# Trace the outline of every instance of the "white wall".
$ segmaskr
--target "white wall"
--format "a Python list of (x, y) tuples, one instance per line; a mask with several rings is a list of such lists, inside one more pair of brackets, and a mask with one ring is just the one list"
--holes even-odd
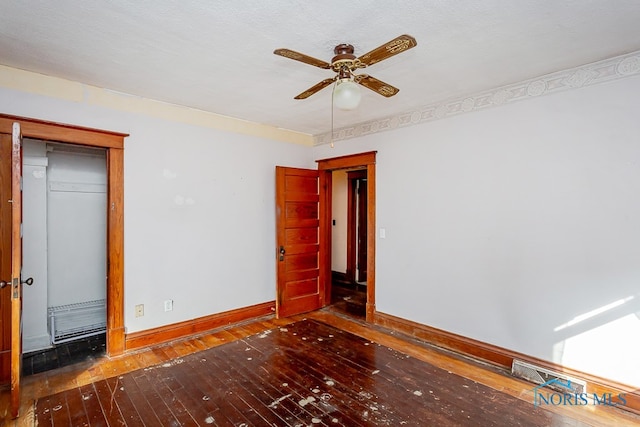
[(347, 232), (348, 226), (347, 222), (348, 206), (348, 185), (347, 172), (343, 170), (339, 170), (332, 173), (332, 217), (336, 224), (332, 226), (332, 234), (331, 238), (332, 250), (332, 257), (331, 270), (337, 272), (346, 273), (347, 263)]
[(406, 128), (335, 143), (335, 150), (324, 145), (314, 148), (314, 158), (324, 158), (377, 149), (377, 228), (386, 228), (386, 239), (377, 239), (376, 270), (377, 310), (639, 387), (640, 371), (637, 362), (640, 351), (640, 148), (640, 76), (622, 80), (546, 96)]
[[(233, 309), (275, 300), (275, 165), (315, 168), (310, 147), (176, 122), (82, 103), (62, 100), (0, 87), (0, 112), (129, 133), (125, 141), (125, 326), (129, 333)], [(133, 310), (136, 304), (145, 304), (145, 315), (135, 319)], [(166, 298), (174, 300), (174, 311), (163, 312), (163, 302)]]

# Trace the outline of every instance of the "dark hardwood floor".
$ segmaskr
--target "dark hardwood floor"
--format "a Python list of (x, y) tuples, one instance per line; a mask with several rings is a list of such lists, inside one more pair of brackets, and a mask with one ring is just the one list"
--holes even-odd
[[(496, 426), (576, 426), (639, 425), (640, 417), (615, 408), (534, 407), (530, 384), (478, 363), (399, 336), (329, 309), (287, 319), (266, 318), (132, 353), (113, 359), (106, 357), (24, 378), (22, 417), (15, 421), (5, 420), (7, 425), (22, 426), (194, 425), (277, 426), (339, 425), (350, 426), (390, 425), (446, 426), (451, 425)], [(0, 393), (0, 417), (7, 414), (8, 392)]]

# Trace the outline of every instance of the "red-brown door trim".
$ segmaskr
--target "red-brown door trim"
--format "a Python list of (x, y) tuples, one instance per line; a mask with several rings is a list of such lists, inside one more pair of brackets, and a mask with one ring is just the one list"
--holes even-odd
[[(376, 151), (362, 153), (325, 159), (317, 160), (318, 169), (330, 173), (332, 170), (366, 168), (367, 174), (367, 199), (368, 203), (367, 210), (367, 294), (366, 317), (367, 322), (373, 322), (375, 313), (375, 230), (376, 224), (375, 219), (376, 185), (375, 173)], [(331, 227), (332, 213), (331, 209), (326, 209), (321, 214), (320, 232), (322, 237), (328, 241), (328, 245), (321, 251), (321, 257), (322, 263), (320, 268), (324, 270), (327, 278), (331, 278)], [(324, 185), (321, 191), (321, 199), (330, 205), (331, 195), (331, 185)], [(330, 298), (330, 280), (327, 279), (326, 293), (325, 298)]]

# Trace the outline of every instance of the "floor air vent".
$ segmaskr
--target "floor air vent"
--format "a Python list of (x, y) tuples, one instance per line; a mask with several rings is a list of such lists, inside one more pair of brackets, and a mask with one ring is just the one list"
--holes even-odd
[(586, 393), (586, 381), (571, 377), (565, 374), (556, 372), (521, 361), (514, 359), (512, 365), (512, 375), (529, 381), (539, 385), (543, 385), (557, 391), (565, 393), (567, 392), (578, 393)]

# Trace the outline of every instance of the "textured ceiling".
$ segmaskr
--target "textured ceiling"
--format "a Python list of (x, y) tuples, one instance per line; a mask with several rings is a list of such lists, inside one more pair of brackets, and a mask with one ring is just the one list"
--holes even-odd
[(636, 0), (455, 0), (414, 0), (399, 2), (369, 1), (240, 0), (228, 1), (196, 0), (82, 0), (1, 0), (0, 5), (0, 64), (260, 123), (315, 135), (327, 132), (331, 126), (331, 90), (327, 88), (305, 100), (295, 101), (293, 97), (321, 80), (334, 76), (332, 72), (274, 55), (272, 50), (284, 47), (330, 62), (335, 44), (351, 43), (358, 56), (404, 33), (417, 38), (417, 47), (366, 69), (369, 74), (401, 89), (397, 96), (386, 99), (364, 88), (361, 106), (353, 112), (335, 111), (335, 128), (387, 116), (448, 99), (471, 94), (634, 51), (640, 50), (640, 1)]

